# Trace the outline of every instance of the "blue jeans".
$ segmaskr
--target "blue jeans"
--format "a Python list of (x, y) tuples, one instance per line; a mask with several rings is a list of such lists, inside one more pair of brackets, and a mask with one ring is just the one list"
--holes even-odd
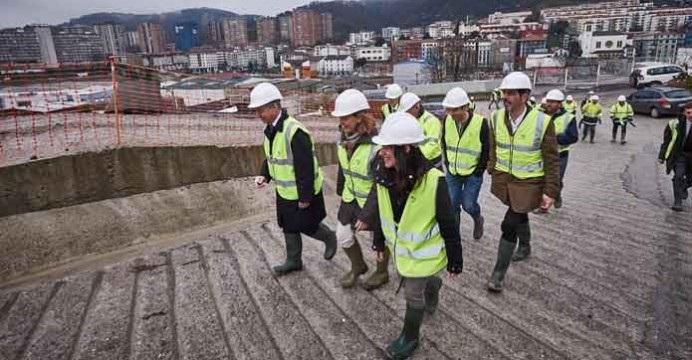
[(569, 153), (565, 153), (567, 154), (560, 154), (560, 186), (562, 189), (563, 185), (563, 181), (568, 163)]
[(467, 176), (458, 176), (447, 173), (446, 177), (446, 181), (452, 204), (455, 212), (460, 212), (459, 206), (461, 206), (465, 212), (472, 216), (475, 219), (481, 215), (481, 209), (478, 203), (478, 197), (483, 181), (483, 174), (474, 174)]

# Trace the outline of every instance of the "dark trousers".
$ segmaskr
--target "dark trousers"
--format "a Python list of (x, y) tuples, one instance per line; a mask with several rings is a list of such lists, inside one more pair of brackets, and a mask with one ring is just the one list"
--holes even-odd
[(675, 204), (681, 204), (683, 200), (687, 198), (687, 191), (688, 187), (692, 186), (692, 154), (681, 154), (678, 158), (674, 167), (673, 187), (674, 198)]
[(564, 186), (564, 177), (566, 172), (567, 164), (568, 164), (569, 152), (567, 151), (568, 152), (563, 152), (559, 154), (560, 162), (560, 193), (557, 198), (561, 198), (561, 193)]
[(584, 123), (582, 123), (583, 129), (583, 133), (582, 140), (583, 142), (586, 138), (588, 134), (590, 138), (590, 142), (594, 141), (595, 134), (596, 124)]
[(614, 121), (613, 123), (612, 134), (612, 140), (616, 140), (618, 129), (620, 127), (622, 127), (621, 138), (622, 141), (624, 141), (626, 137), (627, 123), (622, 124), (618, 121)]
[(501, 225), (502, 235), (503, 239), (512, 243), (516, 243), (518, 237), (517, 230), (520, 226), (524, 224), (528, 224), (529, 220), (527, 213), (518, 213), (513, 211), (510, 206), (507, 211), (505, 215), (504, 219)]

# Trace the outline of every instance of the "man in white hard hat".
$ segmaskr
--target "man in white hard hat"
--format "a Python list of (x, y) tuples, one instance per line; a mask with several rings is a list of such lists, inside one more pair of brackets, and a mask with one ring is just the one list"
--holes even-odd
[(572, 95), (567, 95), (566, 99), (563, 103), (563, 107), (567, 112), (572, 113), (575, 117), (576, 115), (577, 109), (577, 105)]
[(570, 145), (576, 143), (579, 138), (577, 123), (575, 115), (568, 111), (563, 107), (564, 95), (560, 90), (555, 89), (548, 92), (545, 98), (547, 102), (544, 112), (551, 117), (551, 119), (554, 124), (559, 151), (560, 165), (560, 193), (555, 200), (554, 208), (560, 208), (562, 205), (562, 191), (564, 187), (564, 178), (568, 162)]
[(541, 97), (540, 103), (539, 110), (545, 112), (546, 107), (547, 103), (547, 100), (544, 96), (542, 99)]
[(489, 148), (489, 126), (487, 120), (479, 114), (474, 114), (470, 107), (470, 100), (466, 92), (462, 88), (456, 87), (448, 92), (442, 103), (447, 113), (444, 124), (441, 145), (445, 161), (447, 187), (449, 191), (457, 222), (460, 226), (461, 208), (473, 218), (474, 223), (473, 238), (477, 240), (483, 236), (484, 228), (484, 220), (478, 202), (478, 198), (483, 181), (483, 174), (486, 170)]
[(534, 107), (536, 107), (537, 103), (537, 101), (535, 97), (536, 96), (532, 96), (530, 97), (528, 102), (529, 106)]
[(492, 110), (492, 107), (494, 103), (496, 109), (500, 109), (500, 104), (502, 101), (502, 91), (499, 89), (495, 89), (491, 92), (490, 101), (488, 106), (488, 110)]
[[(377, 211), (372, 220), (375, 230), (373, 248), (377, 253), (377, 258), (382, 260), (385, 246), (390, 249), (398, 273), (403, 280), (406, 308), (402, 330), (399, 336), (385, 348), (386, 356), (390, 359), (407, 359), (419, 345), (421, 325), (426, 314), (433, 315), (437, 310), (442, 282), (438, 274), (446, 269), (448, 281), (453, 279), (463, 271), (463, 257), (459, 230), (456, 225), (443, 173), (431, 165), (423, 155), (419, 146), (426, 138), (415, 117), (404, 112), (398, 112), (391, 115), (383, 124), (379, 135), (373, 138), (373, 142), (381, 146), (374, 168), (376, 183), (367, 200), (368, 204), (375, 204)], [(429, 326), (434, 326), (435, 316), (425, 320)]]
[(538, 208), (548, 211), (559, 193), (559, 166), (558, 149), (554, 125), (546, 114), (528, 106), (528, 102), (532, 88), (531, 81), (527, 75), (521, 72), (512, 72), (503, 79), (501, 86), (504, 98), (504, 109), (497, 110), (491, 116), (491, 130), (488, 169), (492, 177), (491, 193), (509, 207), (501, 224), (502, 235), (499, 243), (497, 260), (487, 287), (489, 291), (498, 292), (502, 291), (504, 278), (509, 267), (518, 241), (519, 245), (517, 251), (521, 259), (526, 258), (530, 252), (530, 234), (529, 213)]
[(261, 83), (252, 90), (248, 107), (255, 110), (256, 114), (266, 126), (265, 131), (264, 149), (266, 158), (263, 163), (261, 175), (256, 178), (256, 184), (260, 189), (272, 180), (276, 186), (276, 204), (278, 225), (283, 229), (286, 245), (286, 260), (284, 264), (273, 267), (273, 273), (278, 276), (302, 269), (302, 233), (320, 241), (325, 244), (324, 258), (331, 261), (337, 250), (336, 234), (321, 222), (326, 216), (324, 201), (322, 192), (323, 174), (314, 152), (314, 142), (310, 132), (299, 122), (281, 108), (282, 95), (277, 87), (269, 83)]
[(590, 90), (581, 102), (580, 107), (580, 108), (582, 107), (589, 102), (590, 102), (591, 98), (591, 97), (595, 95), (595, 92), (592, 90)]
[(418, 119), (419, 124), (423, 130), (426, 138), (424, 142), (419, 145), (424, 156), (437, 168), (441, 170), (443, 162), (440, 141), (442, 126), (440, 120), (432, 114), (424, 109), (420, 98), (416, 95), (410, 92), (404, 94), (401, 99), (399, 111), (408, 113)]
[(618, 129), (620, 127), (622, 128), (621, 135), (621, 143), (622, 145), (626, 144), (626, 136), (627, 124), (633, 121), (634, 113), (633, 109), (630, 104), (628, 104), (624, 95), (620, 95), (617, 99), (617, 103), (612, 105), (610, 109), (610, 117), (613, 123), (612, 136), (611, 142), (615, 143), (617, 135)]
[(589, 135), (590, 143), (594, 143), (595, 131), (597, 124), (601, 124), (602, 108), (599, 102), (599, 95), (592, 95), (589, 102), (582, 106), (582, 116), (581, 124), (584, 128), (583, 127), (583, 132), (582, 141), (586, 140), (587, 135)]
[(390, 84), (386, 89), (385, 96), (387, 100), (387, 103), (383, 105), (381, 109), (383, 116), (383, 121), (391, 114), (397, 111), (399, 106), (401, 96), (403, 95), (403, 91), (401, 87), (397, 84)]

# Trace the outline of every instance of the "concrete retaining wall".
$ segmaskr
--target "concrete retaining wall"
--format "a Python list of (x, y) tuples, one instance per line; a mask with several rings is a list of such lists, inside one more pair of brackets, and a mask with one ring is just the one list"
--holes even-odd
[[(259, 174), (264, 155), (261, 146), (231, 147), (195, 146), (191, 147), (155, 147), (119, 148), (96, 153), (86, 153), (42, 160), (0, 168), (0, 217), (36, 211), (45, 210), (173, 188), (190, 184), (210, 182)], [(328, 165), (337, 163), (336, 145), (326, 144), (316, 144), (316, 152), (321, 165)]]

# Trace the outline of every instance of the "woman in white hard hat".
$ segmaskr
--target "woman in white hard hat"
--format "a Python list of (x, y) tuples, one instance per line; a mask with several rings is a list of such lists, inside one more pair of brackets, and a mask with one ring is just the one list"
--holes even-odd
[(401, 112), (392, 115), (386, 120), (379, 135), (373, 138), (374, 142), (382, 146), (374, 168), (376, 183), (371, 192), (368, 199), (378, 210), (372, 220), (375, 230), (373, 247), (379, 259), (383, 259), (385, 246), (391, 251), (397, 271), (401, 277), (405, 288), (406, 308), (403, 330), (399, 337), (387, 346), (386, 353), (389, 359), (405, 359), (411, 355), (419, 343), (420, 327), (425, 313), (433, 314), (437, 308), (439, 291), (443, 282), (437, 275), (446, 268), (450, 279), (462, 272), (463, 261), (460, 237), (451, 205), (443, 173), (435, 168), (426, 160), (418, 146), (426, 138), (413, 115)]
[(611, 142), (615, 143), (617, 135), (618, 129), (620, 127), (622, 128), (621, 135), (621, 143), (622, 145), (626, 144), (626, 136), (627, 124), (633, 122), (634, 111), (630, 104), (628, 104), (625, 95), (620, 95), (617, 99), (617, 103), (612, 105), (610, 109), (610, 117), (613, 123), (612, 136)]
[(255, 180), (258, 188), (262, 188), (272, 181), (276, 184), (276, 205), (278, 226), (282, 228), (286, 244), (286, 260), (283, 264), (273, 267), (273, 272), (277, 277), (295, 271), (302, 270), (302, 233), (324, 243), (325, 247), (324, 258), (330, 261), (334, 256), (338, 247), (335, 233), (321, 222), (326, 215), (322, 191), (323, 175), (314, 152), (314, 143), (310, 132), (299, 122), (281, 108), (282, 95), (277, 87), (269, 83), (261, 83), (251, 91), (249, 108), (254, 109), (257, 115), (266, 126), (264, 130), (265, 138), (263, 146), (266, 158), (263, 163), (261, 174)]
[(386, 120), (386, 117), (395, 112), (398, 111), (400, 99), (403, 94), (402, 88), (397, 84), (392, 84), (387, 86), (385, 96), (387, 103), (383, 105), (381, 109), (383, 116), (382, 121)]
[[(366, 97), (361, 91), (350, 89), (343, 92), (337, 97), (332, 115), (339, 118), (341, 133), (341, 139), (338, 146), (339, 169), (337, 183), (337, 193), (341, 200), (337, 216), (338, 222), (336, 231), (337, 239), (351, 262), (351, 269), (340, 281), (340, 285), (345, 288), (353, 287), (357, 282), (359, 276), (366, 273), (368, 268), (363, 259), (361, 247), (355, 234), (354, 229), (373, 185), (373, 178), (371, 174), (371, 163), (377, 152), (377, 146), (372, 142), (372, 138), (377, 132), (374, 118), (369, 111), (370, 106)], [(389, 279), (387, 264), (389, 252), (384, 255), (384, 261), (377, 263), (377, 270), (363, 285), (366, 289), (371, 290), (386, 284)]]

